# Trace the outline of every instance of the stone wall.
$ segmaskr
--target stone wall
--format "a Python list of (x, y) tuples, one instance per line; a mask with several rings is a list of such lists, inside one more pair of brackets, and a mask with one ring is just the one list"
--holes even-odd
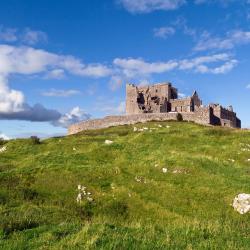
[[(78, 123), (71, 125), (68, 129), (68, 133), (69, 135), (78, 133), (85, 130), (91, 130), (96, 129), (107, 128), (112, 126), (127, 125), (146, 122), (151, 121), (158, 121), (177, 120), (177, 113), (172, 112), (168, 113), (157, 113), (137, 114), (117, 116), (108, 116), (102, 119), (95, 119)], [(201, 124), (209, 124), (210, 120), (210, 114), (207, 108), (201, 109), (199, 111), (191, 113), (189, 112), (185, 113), (181, 113), (184, 121), (192, 121)]]

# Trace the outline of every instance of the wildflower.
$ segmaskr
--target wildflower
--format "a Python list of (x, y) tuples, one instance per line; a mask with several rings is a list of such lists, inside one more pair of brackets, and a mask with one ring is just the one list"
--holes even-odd
[(159, 124), (158, 127), (161, 128), (163, 126)]
[(155, 167), (158, 167), (159, 165), (160, 164), (155, 164)]
[(250, 162), (250, 159), (247, 159), (248, 162)]
[(235, 162), (235, 160), (233, 159), (228, 159), (228, 161)]
[(162, 168), (162, 172), (165, 173), (167, 173), (167, 168)]
[(237, 195), (234, 199), (232, 206), (233, 206), (235, 210), (241, 214), (244, 214), (250, 212), (250, 194), (240, 193), (242, 194)]
[(166, 125), (166, 128), (170, 128), (170, 126), (168, 125)]
[(137, 127), (134, 127), (133, 130), (135, 132), (138, 130)]
[(143, 130), (148, 130), (148, 128), (146, 127), (144, 127)]
[(73, 147), (73, 151), (76, 151), (76, 149), (77, 148)]
[(113, 141), (109, 140), (105, 140), (105, 144), (109, 145), (113, 143)]

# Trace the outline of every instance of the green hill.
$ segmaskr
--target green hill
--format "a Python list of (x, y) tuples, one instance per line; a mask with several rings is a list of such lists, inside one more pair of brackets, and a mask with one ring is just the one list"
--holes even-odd
[[(123, 126), (85, 132), (69, 137), (45, 139), (40, 145), (29, 139), (11, 140), (5, 144), (6, 150), (0, 153), (0, 227), (0, 249), (7, 249), (250, 249), (250, 214), (241, 215), (232, 208), (232, 201), (238, 193), (250, 193), (250, 131), (206, 127), (186, 122), (151, 122), (146, 124), (137, 124), (137, 128), (155, 128), (144, 132), (133, 131), (134, 126)], [(79, 184), (84, 185), (92, 201), (83, 198), (81, 203), (76, 202)], [(105, 139), (113, 141), (110, 145), (104, 144)], [(163, 173), (163, 168), (167, 168), (167, 173)]]

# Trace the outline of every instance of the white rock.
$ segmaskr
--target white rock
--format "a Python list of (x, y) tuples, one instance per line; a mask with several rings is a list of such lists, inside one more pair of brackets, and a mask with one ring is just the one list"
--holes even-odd
[(80, 203), (82, 199), (82, 195), (83, 194), (79, 193), (76, 200), (78, 204), (79, 203)]
[(93, 198), (89, 197), (87, 197), (87, 200), (90, 202), (94, 201), (93, 200)]
[(105, 140), (105, 144), (109, 145), (113, 143), (113, 141), (109, 140)]
[(239, 194), (235, 197), (232, 205), (236, 211), (240, 213), (240, 214), (244, 214), (250, 212), (250, 194), (242, 193), (240, 194)]
[(165, 173), (167, 173), (167, 168), (162, 168), (162, 172)]
[(0, 153), (2, 153), (2, 152), (6, 151), (7, 147), (6, 146), (2, 146), (4, 147), (0, 148)]

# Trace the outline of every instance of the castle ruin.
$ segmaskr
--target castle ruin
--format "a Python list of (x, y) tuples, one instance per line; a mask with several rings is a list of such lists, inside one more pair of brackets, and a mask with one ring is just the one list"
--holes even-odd
[(190, 113), (197, 114), (197, 119), (200, 112), (205, 112), (207, 116), (208, 124), (215, 125), (237, 128), (241, 128), (241, 121), (237, 117), (235, 112), (233, 112), (233, 107), (231, 106), (225, 108), (218, 104), (210, 104), (206, 107), (202, 106), (202, 101), (195, 90), (192, 96), (180, 99), (178, 97), (178, 90), (173, 87), (171, 83), (160, 83), (150, 86), (142, 87), (138, 87), (132, 84), (126, 84), (126, 114), (128, 115), (132, 114), (149, 113), (166, 113), (171, 112), (186, 113)]
[(233, 110), (232, 106), (225, 108), (218, 104), (210, 104), (206, 106), (202, 106), (202, 101), (195, 90), (191, 97), (182, 98), (178, 98), (178, 90), (173, 87), (171, 83), (160, 83), (149, 86), (138, 87), (133, 84), (126, 84), (126, 114), (118, 116), (108, 116), (101, 119), (96, 119), (85, 121), (71, 125), (68, 129), (68, 134), (74, 134), (84, 130), (104, 128), (113, 126), (133, 124), (141, 122), (145, 122), (155, 120), (163, 121), (170, 120), (178, 120), (180, 116), (185, 121), (190, 121), (205, 125), (211, 125), (235, 128), (241, 128), (241, 122)]

